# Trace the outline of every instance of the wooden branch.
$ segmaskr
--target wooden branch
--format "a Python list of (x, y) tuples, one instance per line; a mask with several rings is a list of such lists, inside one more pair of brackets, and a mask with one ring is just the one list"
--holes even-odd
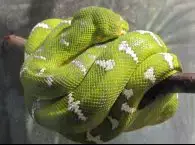
[(7, 44), (15, 45), (20, 47), (24, 47), (26, 41), (27, 40), (19, 36), (17, 36), (13, 34), (9, 35), (8, 35), (4, 37), (4, 41), (7, 41), (9, 43)]
[[(195, 73), (177, 73), (173, 75), (164, 80), (157, 84), (146, 93), (140, 104), (138, 108), (143, 108), (147, 105), (151, 103), (156, 97), (156, 96), (160, 96), (170, 93), (195, 93)], [(4, 36), (4, 40), (8, 42), (8, 44), (12, 44), (23, 48), (26, 41), (27, 40), (23, 38), (12, 34), (5, 37)]]
[(144, 96), (144, 97), (140, 103), (138, 108), (141, 109), (145, 107), (145, 106), (149, 104), (156, 99), (157, 95), (158, 97), (171, 93), (195, 93), (195, 73), (177, 73), (160, 82), (150, 89)]

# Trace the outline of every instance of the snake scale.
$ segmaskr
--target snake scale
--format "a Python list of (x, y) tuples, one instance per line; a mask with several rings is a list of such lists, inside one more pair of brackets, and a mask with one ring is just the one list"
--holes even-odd
[(149, 31), (139, 30), (132, 31), (128, 23), (118, 14), (109, 9), (101, 7), (91, 6), (90, 7), (82, 8), (71, 17), (66, 19), (59, 19), (55, 18), (47, 19), (37, 24), (32, 30), (25, 44), (26, 57), (21, 70), (21, 81), (24, 88), (25, 103), (32, 117), (41, 125), (57, 132), (61, 134), (67, 138), (80, 143), (101, 143), (109, 141), (124, 132), (133, 131), (148, 126), (159, 124), (171, 118), (176, 112), (178, 105), (178, 98), (177, 94), (168, 94), (156, 97), (154, 101), (140, 109), (138, 107), (146, 92), (159, 82), (173, 74), (182, 71), (181, 64), (176, 55), (168, 51), (171, 51), (164, 43), (158, 35)]

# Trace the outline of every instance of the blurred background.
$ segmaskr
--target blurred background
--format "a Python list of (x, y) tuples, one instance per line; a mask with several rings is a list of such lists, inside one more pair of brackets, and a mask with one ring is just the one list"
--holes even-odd
[[(179, 58), (182, 62), (184, 72), (195, 72), (195, 1), (193, 0), (138, 0), (56, 0), (0, 0), (0, 40), (11, 31), (18, 35), (27, 38), (32, 28), (39, 22), (45, 19), (54, 17), (63, 18), (72, 16), (74, 12), (81, 8), (94, 5), (109, 8), (123, 16), (129, 23), (132, 29), (136, 29), (149, 30), (154, 32), (161, 36), (164, 41)], [(26, 110), (25, 107), (23, 95), (23, 90), (19, 78), (19, 74), (20, 68), (24, 60), (24, 53), (22, 49), (18, 49), (14, 47), (10, 47), (5, 50), (0, 49), (0, 144), (5, 143), (15, 144), (19, 143), (24, 144), (28, 143), (33, 144), (41, 143), (42, 144), (46, 143), (53, 144), (66, 144), (73, 143), (60, 135), (40, 126), (33, 121)], [(169, 143), (174, 144), (189, 143), (187, 144), (195, 143), (195, 94), (179, 94), (180, 106), (175, 116), (171, 119), (162, 124), (153, 127), (149, 127), (129, 133), (124, 133), (108, 143), (135, 144), (141, 144), (139, 143), (149, 144), (160, 143), (165, 144)]]

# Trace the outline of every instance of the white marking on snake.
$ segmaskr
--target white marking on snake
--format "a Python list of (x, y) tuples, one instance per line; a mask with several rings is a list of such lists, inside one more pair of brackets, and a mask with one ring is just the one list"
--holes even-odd
[(69, 46), (69, 42), (68, 42), (63, 39), (61, 39), (60, 42), (65, 45), (68, 46)]
[(29, 69), (27, 67), (23, 67), (20, 72), (20, 78), (22, 75), (25, 71), (25, 70)]
[(60, 23), (63, 23), (71, 25), (71, 20), (64, 20)]
[(164, 58), (167, 62), (171, 70), (172, 69), (174, 68), (173, 61), (173, 56), (171, 54), (167, 53), (161, 53), (164, 57)]
[(80, 24), (82, 28), (89, 26), (88, 25), (87, 21), (81, 21)]
[(34, 56), (34, 58), (45, 60), (46, 60), (46, 57), (40, 56)]
[(138, 46), (140, 46), (143, 42), (144, 44), (144, 40), (139, 40), (135, 41), (132, 45), (133, 47)]
[(42, 52), (44, 49), (43, 45), (42, 47), (41, 47), (35, 51), (35, 53)]
[(123, 103), (121, 109), (123, 111), (130, 113), (134, 113), (136, 110), (136, 108), (134, 108), (128, 107), (130, 106), (126, 103)]
[(25, 61), (30, 55), (27, 53), (25, 53), (24, 57)]
[(149, 31), (139, 30), (137, 30), (135, 31), (141, 34), (150, 34), (157, 43), (161, 46), (163, 46), (156, 35), (153, 33)]
[(39, 108), (40, 110), (40, 99), (37, 99), (37, 100), (33, 102), (31, 114), (33, 119), (34, 119), (35, 113)]
[(66, 35), (67, 37), (67, 32), (65, 32), (61, 34), (61, 38), (65, 37)]
[(72, 111), (79, 116), (77, 117), (83, 121), (86, 121), (87, 119), (79, 108), (80, 101), (75, 101), (74, 103), (74, 97), (73, 99), (72, 94), (71, 92), (68, 96), (68, 110), (71, 111)]
[(119, 51), (125, 51), (125, 53), (130, 55), (137, 64), (139, 62), (138, 59), (138, 58), (135, 53), (132, 49), (127, 42), (128, 41), (122, 41), (120, 45), (119, 46)]
[(88, 54), (89, 58), (96, 59), (97, 56), (90, 54)]
[(46, 83), (47, 83), (49, 87), (51, 87), (53, 83), (53, 78), (51, 76), (46, 78)]
[(72, 63), (76, 65), (81, 71), (81, 73), (82, 71), (85, 76), (87, 72), (87, 70), (83, 64), (83, 63), (77, 60), (73, 60)]
[(37, 74), (38, 75), (42, 75), (45, 71), (47, 69), (43, 68), (41, 69), (40, 70)]
[(110, 59), (108, 60), (97, 60), (94, 62), (103, 68), (107, 71), (108, 71), (113, 69), (115, 65), (115, 61)]
[(125, 89), (124, 88), (123, 93), (126, 97), (128, 101), (129, 99), (129, 98), (133, 96), (134, 94), (133, 95), (133, 90), (131, 89)]
[(118, 120), (115, 119), (110, 116), (107, 117), (111, 123), (112, 127), (112, 131), (113, 130), (117, 128), (119, 124)]
[(104, 44), (100, 44), (95, 46), (98, 48), (104, 48), (108, 47)]
[(155, 68), (151, 67), (149, 69), (148, 68), (144, 74), (145, 79), (149, 80), (153, 83), (155, 83), (156, 79), (154, 73), (154, 69)]
[(32, 33), (36, 28), (41, 27), (39, 28), (49, 29), (49, 28), (48, 24), (46, 24), (42, 22), (40, 23), (39, 23), (32, 29)]
[(91, 135), (89, 131), (87, 133), (87, 140), (90, 141), (95, 142), (97, 144), (103, 144), (103, 142), (100, 137), (100, 135), (99, 135), (95, 137)]

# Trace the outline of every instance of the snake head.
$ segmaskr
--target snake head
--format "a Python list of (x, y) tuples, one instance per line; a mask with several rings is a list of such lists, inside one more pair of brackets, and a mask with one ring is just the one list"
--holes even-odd
[(94, 22), (96, 25), (96, 34), (98, 41), (105, 42), (103, 41), (107, 41), (111, 39), (117, 38), (122, 35), (126, 34), (126, 33), (129, 29), (129, 25), (127, 21), (126, 21), (118, 14), (109, 9), (101, 8), (97, 8), (94, 17)]
[(100, 7), (92, 6), (91, 7), (83, 8), (75, 14), (72, 23), (76, 23), (76, 21), (83, 21), (88, 22), (88, 28), (89, 26), (91, 30), (94, 29), (95, 29), (95, 31), (93, 37), (93, 42), (98, 43), (102, 43), (109, 40), (116, 38), (117, 38), (122, 35), (126, 34), (126, 33), (129, 29), (129, 25), (127, 21), (126, 21), (118, 14), (109, 9), (104, 8)]

